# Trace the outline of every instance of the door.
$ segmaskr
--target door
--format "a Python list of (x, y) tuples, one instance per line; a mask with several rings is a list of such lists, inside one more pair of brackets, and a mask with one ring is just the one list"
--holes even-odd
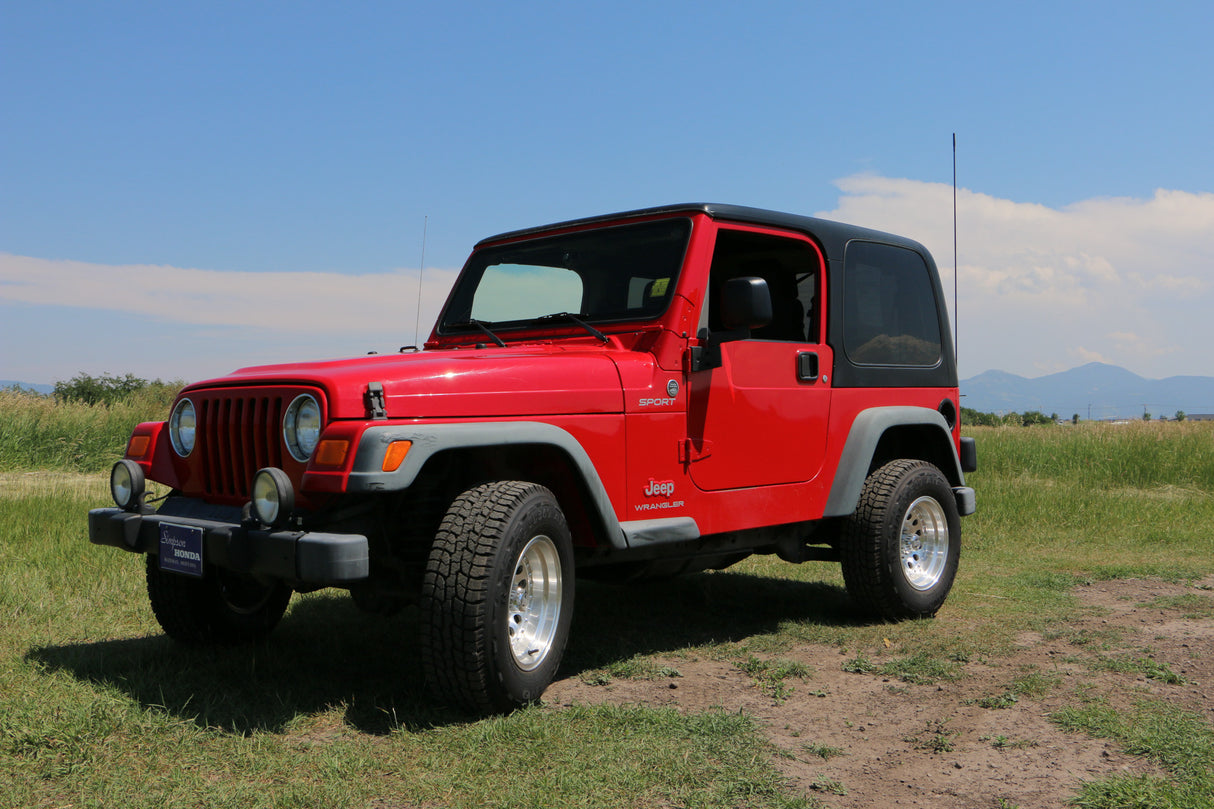
[[(718, 231), (714, 247), (707, 302), (708, 334), (725, 335), (718, 366), (690, 373), (686, 456), (692, 480), (699, 489), (711, 491), (800, 482), (813, 479), (823, 465), (830, 401), (831, 351), (824, 343), (822, 316), (825, 298), (824, 264), (819, 247), (806, 237), (758, 228), (723, 226)], [(772, 299), (772, 321), (768, 326), (741, 333), (727, 333), (718, 317), (723, 282), (733, 277), (757, 277), (765, 280)]]

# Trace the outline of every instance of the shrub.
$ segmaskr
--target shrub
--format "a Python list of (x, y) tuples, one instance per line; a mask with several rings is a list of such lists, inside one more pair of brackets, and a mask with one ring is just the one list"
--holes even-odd
[(134, 394), (153, 386), (165, 386), (159, 379), (151, 382), (128, 373), (120, 378), (105, 373), (98, 377), (80, 373), (69, 381), (55, 382), (53, 394), (55, 401), (59, 403), (77, 403), (89, 405), (103, 404), (110, 405), (126, 400)]

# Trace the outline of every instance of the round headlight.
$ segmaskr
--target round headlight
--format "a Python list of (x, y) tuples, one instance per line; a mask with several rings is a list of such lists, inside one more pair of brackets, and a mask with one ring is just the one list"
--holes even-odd
[(320, 405), (313, 396), (305, 394), (296, 398), (290, 405), (285, 414), (283, 424), (283, 434), (285, 443), (292, 457), (301, 462), (307, 462), (318, 444), (322, 427)]
[(258, 471), (253, 479), (251, 489), (251, 502), (253, 514), (264, 524), (276, 526), (290, 518), (294, 508), (294, 492), (287, 474), (278, 468), (265, 468)]
[(111, 494), (117, 506), (125, 510), (141, 504), (145, 488), (145, 477), (141, 468), (133, 461), (124, 459), (117, 462), (112, 468), (110, 478)]
[(196, 413), (193, 403), (187, 398), (183, 398), (175, 406), (169, 419), (169, 430), (171, 443), (176, 453), (181, 457), (185, 457), (191, 454), (195, 446), (196, 440)]

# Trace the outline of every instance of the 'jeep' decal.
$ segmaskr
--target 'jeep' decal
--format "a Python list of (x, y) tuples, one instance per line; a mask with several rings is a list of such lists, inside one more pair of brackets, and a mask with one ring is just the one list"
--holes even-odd
[(646, 497), (668, 497), (674, 493), (674, 480), (658, 481), (650, 478), (644, 493)]

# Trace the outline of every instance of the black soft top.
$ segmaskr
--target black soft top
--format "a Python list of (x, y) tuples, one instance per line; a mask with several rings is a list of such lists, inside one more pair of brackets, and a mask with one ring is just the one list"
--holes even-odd
[(846, 242), (857, 239), (879, 242), (907, 248), (927, 256), (929, 252), (917, 241), (885, 232), (829, 220), (750, 207), (713, 203), (686, 203), (654, 207), (572, 220), (508, 232), (483, 239), (475, 246), (479, 248), (498, 241), (535, 236), (562, 229), (662, 215), (703, 213), (718, 219), (799, 231), (817, 240), (824, 249), (828, 260), (841, 260)]
[(866, 366), (852, 363), (843, 350), (844, 294), (834, 294), (829, 297), (828, 343), (835, 348), (834, 387), (957, 387), (957, 373), (946, 305), (936, 265), (929, 251), (919, 242), (893, 234), (834, 221), (750, 207), (710, 203), (687, 203), (662, 206), (579, 219), (505, 233), (482, 240), (476, 248), (500, 241), (531, 237), (567, 228), (618, 222), (644, 217), (704, 213), (715, 219), (800, 232), (820, 244), (826, 259), (832, 288), (840, 293), (845, 289), (844, 254), (848, 243), (854, 241), (875, 242), (908, 249), (920, 255), (928, 267), (935, 300), (942, 346), (942, 358), (933, 367), (897, 366)]

